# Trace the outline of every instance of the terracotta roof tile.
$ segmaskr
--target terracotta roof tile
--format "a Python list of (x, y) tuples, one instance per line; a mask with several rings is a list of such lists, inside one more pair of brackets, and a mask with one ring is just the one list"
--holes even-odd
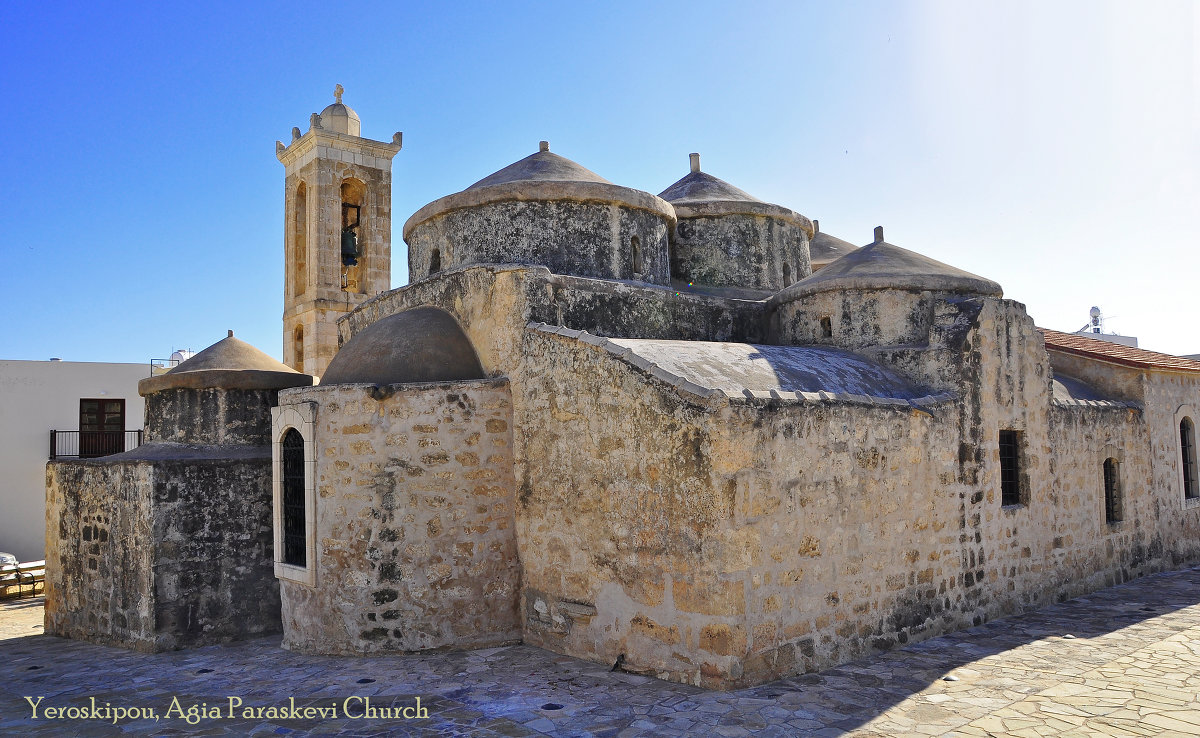
[(1175, 371), (1200, 372), (1200, 361), (1118, 344), (1103, 340), (1043, 328), (1039, 328), (1043, 335), (1048, 349), (1079, 355), (1093, 357), (1099, 360), (1131, 367), (1165, 369)]

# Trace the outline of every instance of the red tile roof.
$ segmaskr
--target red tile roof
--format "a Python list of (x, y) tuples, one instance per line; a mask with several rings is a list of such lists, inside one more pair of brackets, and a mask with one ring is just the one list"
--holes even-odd
[(1103, 361), (1138, 368), (1148, 368), (1189, 372), (1200, 372), (1200, 361), (1175, 356), (1122, 345), (1100, 339), (1039, 328), (1043, 335), (1048, 349), (1078, 355), (1090, 357)]

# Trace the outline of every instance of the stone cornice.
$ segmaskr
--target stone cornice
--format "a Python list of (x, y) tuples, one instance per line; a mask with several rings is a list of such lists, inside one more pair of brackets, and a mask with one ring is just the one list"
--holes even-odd
[(307, 132), (287, 145), (277, 140), (277, 157), (282, 164), (289, 166), (318, 145), (323, 145), (341, 150), (347, 150), (389, 160), (402, 149), (402, 137), (400, 133), (396, 134), (392, 142), (384, 142), (335, 132), (319, 128), (311, 128)]

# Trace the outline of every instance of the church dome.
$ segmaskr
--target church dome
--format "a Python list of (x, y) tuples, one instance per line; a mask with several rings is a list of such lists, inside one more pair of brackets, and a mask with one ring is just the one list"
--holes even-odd
[(820, 230), (819, 221), (813, 220), (814, 233), (810, 241), (810, 252), (812, 268), (815, 272), (842, 257), (856, 250), (858, 246), (824, 232)]
[(358, 333), (340, 349), (331, 362), (322, 378), (322, 385), (355, 383), (379, 385), (454, 381), (486, 378), (473, 346), (455, 319), (443, 310), (431, 307), (419, 307), (380, 319)]
[(699, 154), (692, 153), (691, 172), (660, 193), (660, 197), (672, 205), (677, 217), (671, 244), (671, 272), (674, 280), (692, 285), (777, 291), (811, 274), (808, 240), (814, 230), (808, 218), (790, 209), (760, 200), (731, 184), (700, 169)]
[(628, 279), (664, 285), (670, 280), (667, 253), (668, 230), (676, 218), (670, 204), (647, 192), (617, 185), (571, 160), (549, 151), (549, 145), (543, 140), (540, 150), (482, 179), (462, 191), (430, 202), (407, 220), (402, 233), (409, 248), (409, 270), (414, 281), (446, 269), (476, 264), (524, 264), (545, 266), (559, 274), (610, 279)]
[(958, 293), (1002, 297), (1003, 291), (998, 283), (884, 241), (881, 226), (876, 231), (876, 240), (834, 261), (811, 276), (794, 284), (778, 296), (778, 300), (785, 301), (817, 293), (838, 290), (877, 290), (890, 289)]
[(343, 90), (340, 84), (335, 87), (335, 101), (320, 112), (321, 127), (328, 131), (356, 136), (361, 136), (361, 124), (359, 116), (353, 109), (341, 102)]
[(228, 336), (193, 356), (164, 374), (141, 380), (138, 385), (139, 393), (143, 396), (169, 389), (277, 389), (313, 385), (313, 376), (300, 373), (281, 363), (250, 344), (234, 337), (233, 331), (229, 331)]

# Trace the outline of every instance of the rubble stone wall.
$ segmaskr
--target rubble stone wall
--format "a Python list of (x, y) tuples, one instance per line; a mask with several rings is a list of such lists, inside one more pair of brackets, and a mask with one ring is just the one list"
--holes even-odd
[(159, 651), (221, 642), (280, 631), (278, 588), (272, 568), (270, 461), (265, 448), (255, 457), (235, 459), (196, 459), (52, 461), (47, 466), (47, 633), (147, 651)]

